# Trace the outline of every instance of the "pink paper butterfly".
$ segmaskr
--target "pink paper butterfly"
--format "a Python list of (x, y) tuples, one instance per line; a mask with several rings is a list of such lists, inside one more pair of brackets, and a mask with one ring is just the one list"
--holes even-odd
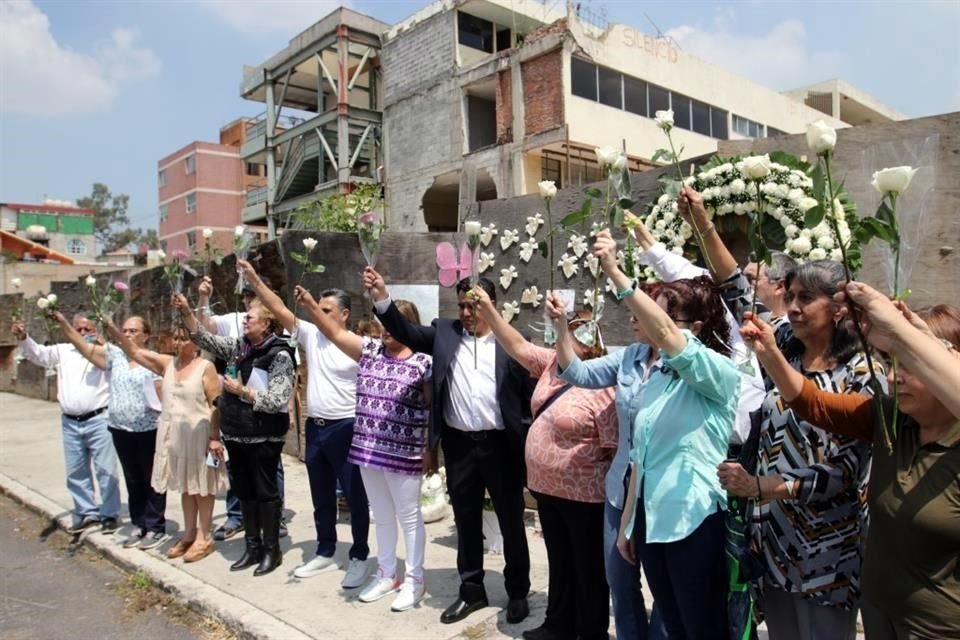
[(438, 268), (438, 280), (442, 287), (450, 287), (456, 284), (459, 280), (468, 277), (472, 274), (472, 253), (466, 244), (462, 244), (458, 256), (456, 247), (450, 242), (442, 242), (436, 246), (436, 260)]

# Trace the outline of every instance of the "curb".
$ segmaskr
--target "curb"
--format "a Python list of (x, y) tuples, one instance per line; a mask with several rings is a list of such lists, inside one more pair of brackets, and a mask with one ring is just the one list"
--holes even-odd
[[(204, 614), (216, 617), (242, 638), (282, 638), (286, 640), (310, 640), (314, 637), (243, 600), (229, 594), (179, 569), (156, 557), (138, 550), (122, 548), (108, 542), (112, 538), (87, 535), (81, 538), (82, 543), (125, 570), (143, 572), (162, 588), (182, 599), (192, 608)], [(43, 495), (0, 472), (0, 491), (25, 507), (57, 524), (59, 528), (66, 530), (69, 525), (69, 515), (57, 517), (65, 511), (62, 507)]]

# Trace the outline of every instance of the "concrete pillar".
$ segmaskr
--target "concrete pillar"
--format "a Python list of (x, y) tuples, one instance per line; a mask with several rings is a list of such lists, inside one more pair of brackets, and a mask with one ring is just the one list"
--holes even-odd
[(348, 28), (342, 24), (337, 27), (337, 72), (338, 108), (337, 127), (338, 136), (337, 143), (338, 184), (338, 191), (346, 192), (350, 181), (351, 171), (350, 165), (349, 114), (349, 51)]
[(276, 222), (273, 209), (277, 183), (276, 168), (276, 160), (274, 142), (276, 124), (275, 95), (274, 97), (275, 82), (270, 78), (266, 85), (266, 120), (267, 126), (265, 138), (267, 185), (267, 199), (265, 205), (268, 233), (268, 239), (273, 240), (276, 236)]
[(511, 90), (512, 124), (513, 137), (510, 146), (510, 162), (511, 166), (509, 184), (500, 197), (514, 197), (522, 194), (525, 182), (525, 164), (523, 160), (523, 146), (525, 135), (524, 89), (522, 78), (522, 68), (519, 53), (515, 51), (511, 57)]

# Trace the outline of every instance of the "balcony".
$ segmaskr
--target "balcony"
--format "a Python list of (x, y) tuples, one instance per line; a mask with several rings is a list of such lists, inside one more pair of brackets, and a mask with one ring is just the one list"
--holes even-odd
[[(264, 159), (255, 157), (266, 150), (267, 134), (267, 127), (266, 112), (263, 112), (247, 122), (245, 141), (241, 148), (241, 157), (248, 161), (261, 161)], [(276, 136), (303, 123), (305, 119), (292, 116), (280, 116), (277, 120)]]

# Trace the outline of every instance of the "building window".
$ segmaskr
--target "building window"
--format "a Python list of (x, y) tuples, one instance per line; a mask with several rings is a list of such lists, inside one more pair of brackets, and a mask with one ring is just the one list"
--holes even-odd
[(703, 135), (710, 136), (711, 132), (710, 105), (696, 100), (691, 100), (692, 130)]
[(192, 154), (185, 159), (185, 172), (187, 175), (195, 173), (196, 169), (196, 156)]
[(494, 53), (494, 32), (493, 23), (487, 20), (462, 12), (458, 12), (458, 44), (489, 53)]
[(769, 126), (766, 126), (767, 137), (777, 137), (781, 136), (788, 135), (786, 132)]
[(251, 176), (260, 176), (260, 165), (255, 163), (247, 162), (246, 165), (246, 175)]
[(168, 205), (159, 205), (159, 220), (161, 223), (166, 221), (168, 217)]
[(167, 183), (167, 179), (166, 170), (162, 170), (158, 172), (158, 184), (159, 188), (165, 187)]
[(542, 159), (541, 180), (548, 180), (553, 181), (558, 189), (563, 187), (562, 182), (562, 164), (560, 160), (543, 157)]
[(194, 251), (196, 248), (196, 231), (186, 231), (187, 245), (188, 251)]
[(624, 109), (635, 114), (646, 116), (648, 115), (647, 106), (647, 84), (643, 81), (627, 75), (623, 76), (624, 87)]
[(676, 127), (688, 130), (692, 130), (691, 121), (691, 99), (681, 94), (671, 92), (671, 102), (674, 113), (674, 123)]
[(740, 135), (751, 138), (760, 138), (764, 137), (764, 126), (759, 123), (737, 115), (733, 115), (733, 130)]
[(193, 214), (196, 210), (196, 193), (191, 193), (187, 195), (185, 200), (186, 204), (185, 206), (187, 214)]
[(78, 239), (71, 239), (67, 241), (66, 246), (67, 253), (71, 255), (86, 255), (86, 244), (82, 240)]
[(652, 84), (648, 84), (648, 113), (654, 115), (657, 111), (670, 109), (670, 92), (665, 88)]
[(573, 95), (596, 101), (597, 99), (597, 70), (595, 65), (578, 58), (571, 57), (571, 82)]
[(728, 139), (728, 112), (724, 110), (711, 106), (710, 110), (711, 124), (711, 136), (718, 139)]
[(623, 109), (622, 89), (622, 78), (621, 74), (604, 67), (598, 67), (598, 78), (599, 100), (600, 103), (619, 109)]

